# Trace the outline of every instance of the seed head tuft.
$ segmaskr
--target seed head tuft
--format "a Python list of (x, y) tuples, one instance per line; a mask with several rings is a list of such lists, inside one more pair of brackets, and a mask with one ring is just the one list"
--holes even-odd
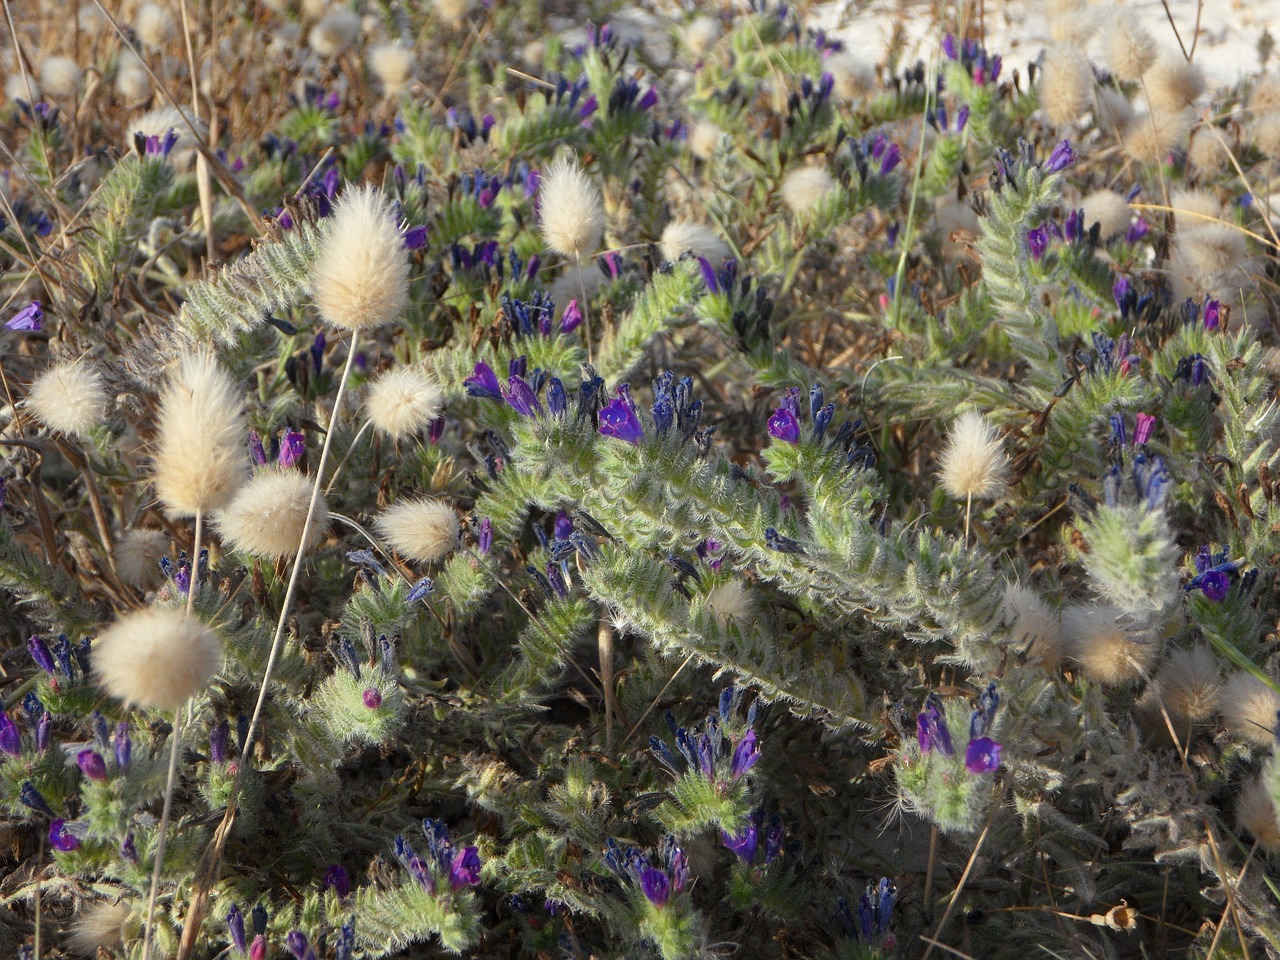
[(60, 363), (46, 370), (30, 385), (25, 405), (41, 423), (52, 430), (72, 436), (84, 438), (105, 419), (110, 400), (103, 377), (86, 360)]
[(795, 169), (785, 177), (780, 188), (780, 193), (784, 203), (794, 213), (799, 214), (809, 211), (825, 199), (836, 187), (835, 181), (829, 172), (822, 166), (811, 165)]
[(551, 249), (562, 256), (580, 258), (595, 252), (601, 241), (605, 222), (601, 194), (595, 182), (589, 177), (575, 158), (561, 156), (551, 163), (542, 174), (539, 192), (539, 212), (544, 240)]
[(313, 292), (315, 302), (323, 318), (332, 325), (354, 331), (380, 326), (396, 319), (408, 304), (409, 258), (389, 200), (381, 191), (371, 186), (348, 188), (339, 199), (329, 220), (325, 238), (314, 269)]
[(403, 500), (390, 506), (379, 515), (375, 522), (378, 532), (395, 551), (405, 557), (422, 562), (430, 562), (442, 559), (454, 549), (459, 537), (459, 522), (452, 506), (442, 501), (433, 499)]
[(308, 44), (320, 57), (327, 58), (336, 57), (343, 53), (355, 43), (362, 21), (358, 14), (344, 6), (336, 6), (313, 26), (307, 37)]
[(1140, 631), (1122, 615), (1120, 610), (1108, 604), (1083, 604), (1068, 608), (1063, 614), (1062, 627), (1068, 655), (1080, 664), (1086, 677), (1104, 686), (1119, 686), (1139, 682), (1150, 668), (1159, 652), (1158, 644), (1142, 636)]
[[(215, 516), (214, 521), (221, 537), (235, 548), (255, 556), (274, 559), (292, 557), (298, 553), (312, 493), (313, 478), (296, 470), (272, 466), (258, 471), (252, 479), (241, 488), (233, 500)], [(329, 512), (322, 496), (317, 502), (315, 516), (307, 537), (306, 549), (311, 549), (322, 540), (329, 527)]]
[(201, 621), (173, 608), (151, 607), (128, 614), (99, 636), (93, 648), (93, 662), (98, 679), (108, 692), (130, 706), (171, 710), (178, 708), (207, 685), (222, 664), (222, 645), (217, 635)]
[(158, 529), (135, 528), (125, 532), (116, 543), (114, 555), (117, 572), (123, 582), (139, 590), (149, 590), (158, 585), (163, 575), (158, 561), (169, 551), (170, 540), (167, 534)]
[(1254, 837), (1260, 847), (1271, 853), (1280, 852), (1280, 824), (1277, 820), (1275, 804), (1271, 797), (1264, 775), (1251, 781), (1239, 794), (1237, 802), (1237, 820), (1241, 828)]
[(1091, 229), (1094, 223), (1099, 223), (1101, 237), (1104, 241), (1125, 231), (1131, 223), (1131, 209), (1125, 198), (1111, 190), (1104, 189), (1093, 192), (1082, 199), (1080, 206), (1083, 212), (1083, 226), (1086, 230)]
[(1234, 737), (1256, 747), (1270, 747), (1275, 741), (1275, 730), (1280, 702), (1280, 697), (1270, 686), (1249, 672), (1236, 671), (1227, 680), (1220, 697), (1220, 712), (1227, 729)]
[(444, 400), (442, 391), (433, 379), (417, 368), (404, 366), (391, 369), (381, 375), (370, 387), (366, 402), (366, 411), (375, 428), (393, 440), (398, 441), (420, 432), (439, 416)]
[(1139, 24), (1135, 15), (1127, 10), (1117, 13), (1111, 25), (1103, 31), (1103, 59), (1110, 71), (1121, 81), (1136, 82), (1143, 76), (1156, 60), (1158, 53), (1157, 41)]
[(178, 518), (221, 509), (230, 499), (245, 479), (248, 463), (243, 443), (247, 430), (241, 392), (219, 363), (208, 353), (196, 352), (183, 355), (160, 397), (154, 463), (156, 492), (170, 514)]
[(696, 256), (705, 258), (716, 265), (729, 255), (729, 248), (716, 232), (706, 225), (686, 220), (672, 220), (666, 227), (661, 236), (660, 243), (663, 259), (674, 262), (688, 250)]
[(955, 421), (940, 460), (939, 476), (944, 489), (952, 496), (960, 500), (993, 498), (1003, 490), (1007, 479), (1008, 465), (997, 430), (983, 415), (975, 411), (966, 411)]
[(1093, 80), (1093, 73), (1085, 53), (1077, 47), (1064, 44), (1055, 44), (1046, 51), (1043, 62), (1043, 72), (1039, 82), (1040, 101), (1050, 121), (1060, 127), (1071, 124), (1090, 106)]
[(1143, 76), (1143, 83), (1154, 110), (1167, 113), (1174, 113), (1192, 105), (1206, 89), (1206, 80), (1200, 66), (1178, 55), (1164, 54)]

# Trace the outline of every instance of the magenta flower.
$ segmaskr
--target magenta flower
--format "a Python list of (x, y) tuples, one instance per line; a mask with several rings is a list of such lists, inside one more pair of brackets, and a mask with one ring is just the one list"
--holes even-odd
[(1136, 421), (1133, 438), (1133, 442), (1135, 446), (1142, 446), (1148, 443), (1156, 425), (1156, 418), (1151, 415), (1139, 412), (1136, 416)]
[(994, 772), (1000, 765), (1001, 745), (988, 737), (979, 737), (970, 741), (966, 750), (965, 763), (967, 769), (972, 773), (978, 774)]
[(371, 710), (376, 710), (381, 706), (383, 698), (380, 691), (376, 688), (367, 688), (362, 693), (362, 699), (366, 707)]

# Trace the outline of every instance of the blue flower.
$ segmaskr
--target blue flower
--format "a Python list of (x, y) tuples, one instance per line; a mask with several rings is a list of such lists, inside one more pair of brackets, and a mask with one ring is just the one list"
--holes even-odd
[(632, 445), (638, 444), (645, 434), (639, 420), (633, 403), (630, 398), (626, 384), (618, 386), (617, 396), (599, 410), (599, 434), (620, 439)]
[(796, 416), (791, 410), (784, 406), (776, 409), (768, 422), (768, 432), (773, 438), (790, 443), (797, 443), (799, 438), (799, 423)]
[(8, 320), (4, 325), (6, 329), (13, 331), (41, 331), (44, 314), (39, 300), (32, 300), (29, 304)]
[(731, 777), (735, 780), (740, 779), (758, 760), (760, 753), (757, 742), (757, 736), (754, 730), (748, 730), (734, 751), (731, 764)]
[(731, 834), (726, 831), (722, 831), (722, 839), (724, 846), (730, 850), (745, 864), (751, 864), (757, 848), (759, 831), (755, 823), (751, 822), (744, 830), (736, 834)]
[(671, 883), (666, 873), (650, 866), (642, 871), (639, 878), (641, 889), (646, 898), (655, 906), (662, 907), (669, 901), (671, 893)]
[(245, 933), (244, 917), (238, 905), (233, 904), (228, 912), (226, 919), (230, 938), (233, 948), (239, 953), (244, 955), (247, 951), (247, 943)]
[(967, 769), (972, 773), (979, 774), (993, 772), (999, 767), (1002, 745), (987, 737), (980, 737), (970, 741), (966, 750), (965, 763)]
[(423, 599), (432, 592), (434, 584), (432, 578), (428, 577), (423, 577), (413, 584), (405, 601), (410, 604), (414, 604)]
[(1071, 165), (1075, 158), (1070, 142), (1064, 139), (1057, 144), (1051, 153), (1043, 168), (1046, 173), (1056, 173)]
[(941, 698), (932, 693), (927, 697), (925, 710), (917, 716), (917, 733), (919, 748), (924, 755), (935, 749), (944, 756), (953, 756), (954, 749), (949, 731), (943, 714)]
[(462, 382), (469, 396), (491, 399), (502, 399), (502, 393), (500, 385), (496, 375), (491, 367), (483, 361), (477, 361), (473, 374)]

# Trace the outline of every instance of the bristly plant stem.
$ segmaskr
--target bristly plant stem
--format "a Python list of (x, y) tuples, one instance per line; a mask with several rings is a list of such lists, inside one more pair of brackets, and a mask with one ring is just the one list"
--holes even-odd
[[(157, 900), (167, 836), (167, 829), (171, 815), (172, 800), (176, 782), (176, 774), (181, 735), (182, 707), (177, 707), (174, 715), (162, 813), (158, 828), (152, 875), (144, 932), (143, 960), (150, 960), (153, 940), (155, 907)], [(194, 598), (198, 587), (200, 550), (202, 546), (203, 524), (203, 511), (196, 511), (194, 538), (185, 612), (188, 617), (192, 615), (194, 607)]]
[(255, 707), (246, 732), (238, 766), (229, 791), (226, 811), (198, 871), (178, 954), (178, 960), (189, 958), (195, 947), (207, 907), (210, 890), (216, 881), (222, 853), (234, 822), (237, 809), (238, 790), (252, 751), (253, 737), (260, 720), (275, 664), (282, 646), (286, 625), (299, 579), (307, 542), (310, 536), (320, 496), (324, 473), (334, 434), (334, 426), (339, 415), (357, 352), (358, 333), (353, 332), (348, 350), (348, 355), (338, 387), (316, 470), (307, 514), (300, 537), (299, 547), (295, 556)]

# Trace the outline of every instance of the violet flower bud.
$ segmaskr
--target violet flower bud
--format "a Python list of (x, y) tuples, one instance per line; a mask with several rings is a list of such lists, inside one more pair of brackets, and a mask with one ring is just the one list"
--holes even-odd
[(1071, 165), (1075, 158), (1070, 142), (1064, 139), (1055, 146), (1043, 168), (1046, 173), (1056, 173)]
[(340, 898), (344, 899), (351, 894), (351, 883), (349, 875), (345, 868), (339, 864), (333, 864), (326, 871), (323, 878), (323, 882), (325, 887), (334, 891)]
[(560, 322), (560, 332), (566, 334), (571, 332), (579, 326), (583, 321), (584, 317), (581, 309), (576, 299), (571, 299), (562, 314)]
[(293, 930), (286, 933), (286, 947), (296, 960), (316, 960), (316, 956), (310, 945), (306, 936), (301, 931)]
[(1154, 430), (1156, 422), (1156, 418), (1151, 415), (1139, 412), (1136, 416), (1136, 423), (1133, 438), (1133, 443), (1135, 447), (1147, 445)]
[(526, 417), (539, 416), (543, 415), (543, 409), (531, 386), (522, 376), (513, 375), (508, 378), (508, 386), (501, 389), (501, 394), (504, 400), (519, 414)]
[(376, 688), (366, 688), (362, 693), (362, 699), (366, 707), (371, 710), (376, 710), (381, 706), (383, 698), (381, 692)]
[(131, 751), (132, 747), (129, 724), (121, 721), (117, 726), (114, 741), (114, 751), (117, 770), (121, 772), (127, 772), (131, 765)]
[(41, 636), (33, 635), (28, 642), (28, 650), (37, 666), (52, 676), (55, 672), (55, 665), (52, 652)]
[(754, 766), (759, 757), (759, 750), (757, 742), (757, 736), (754, 730), (748, 730), (735, 749), (731, 760), (731, 776), (734, 781), (739, 779)]
[(254, 431), (250, 431), (249, 436), (248, 443), (251, 459), (255, 466), (264, 466), (267, 462), (267, 457), (261, 437)]
[(92, 780), (99, 781), (106, 781), (107, 775), (105, 761), (101, 754), (91, 749), (81, 750), (77, 755), (77, 765), (85, 776)]
[(46, 711), (41, 715), (36, 724), (36, 745), (37, 751), (43, 753), (47, 749), (50, 737), (52, 722), (52, 715)]
[(1221, 310), (1219, 300), (1207, 300), (1204, 310), (1204, 326), (1206, 330), (1216, 330), (1220, 324), (1220, 318)]
[(487, 517), (480, 520), (477, 542), (477, 546), (478, 550), (481, 555), (488, 555), (491, 549), (493, 537), (493, 528), (491, 519)]
[(21, 751), (21, 736), (19, 730), (6, 711), (0, 711), (0, 751), (11, 756), (17, 756)]
[(238, 905), (233, 904), (228, 912), (226, 920), (233, 949), (238, 953), (243, 954), (247, 953), (247, 945), (245, 933), (244, 917)]

